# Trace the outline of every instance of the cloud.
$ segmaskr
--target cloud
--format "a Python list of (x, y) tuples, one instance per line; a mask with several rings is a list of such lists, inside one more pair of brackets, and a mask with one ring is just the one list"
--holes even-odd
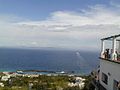
[(116, 7), (120, 8), (120, 0), (110, 0), (110, 4)]
[(67, 48), (88, 50), (93, 49), (91, 50), (100, 49), (97, 47), (100, 47), (100, 38), (120, 33), (120, 17), (119, 15), (120, 13), (118, 12), (113, 11), (102, 5), (97, 5), (93, 7), (89, 7), (89, 9), (87, 10), (81, 10), (81, 12), (67, 11), (58, 11), (51, 13), (49, 17), (48, 16), (45, 20), (39, 21), (27, 20), (16, 18), (11, 18), (16, 20), (11, 21), (11, 19), (9, 18), (2, 19), (2, 17), (0, 17), (1, 18), (0, 25), (1, 23), (0, 30), (0, 40), (2, 44), (0, 45), (12, 46), (16, 46), (39, 47), (55, 47), (60, 48), (62, 47)]
[(116, 12), (116, 13), (112, 11), (101, 5), (97, 5), (93, 7), (89, 7), (91, 8), (88, 10), (82, 10), (82, 14), (81, 12), (75, 12), (65, 11), (61, 11), (53, 12), (50, 17), (49, 16), (46, 20), (40, 21), (35, 21), (23, 22), (17, 23), (21, 25), (28, 26), (29, 28), (29, 26), (42, 28), (53, 29), (57, 30), (56, 28), (62, 29), (66, 29), (70, 27), (74, 27), (86, 25), (93, 25), (108, 24), (115, 24), (115, 25), (120, 23), (120, 20), (119, 13)]

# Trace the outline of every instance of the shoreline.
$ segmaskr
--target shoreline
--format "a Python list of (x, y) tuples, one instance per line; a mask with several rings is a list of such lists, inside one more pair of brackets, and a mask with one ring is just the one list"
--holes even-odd
[(76, 73), (75, 71), (59, 71), (45, 70), (35, 70), (33, 69), (34, 70), (30, 69), (22, 70), (24, 69), (21, 69), (17, 70), (0, 70), (0, 73), (5, 73), (3, 72), (10, 73), (14, 73), (23, 74), (27, 74), (40, 75), (47, 75), (51, 74), (52, 76), (52, 74), (63, 75), (71, 75), (84, 76), (90, 75), (90, 73), (86, 72), (88, 73), (84, 73), (80, 72)]

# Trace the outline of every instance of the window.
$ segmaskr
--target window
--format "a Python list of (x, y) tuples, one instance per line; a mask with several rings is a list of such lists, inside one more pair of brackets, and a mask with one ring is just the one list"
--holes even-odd
[(113, 82), (113, 90), (120, 90), (119, 86), (119, 82), (115, 80)]
[(108, 84), (108, 76), (106, 74), (102, 73), (102, 81), (106, 84)]

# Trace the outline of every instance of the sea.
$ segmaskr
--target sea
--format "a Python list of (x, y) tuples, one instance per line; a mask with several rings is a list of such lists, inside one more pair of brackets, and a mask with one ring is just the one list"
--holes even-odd
[(66, 72), (70, 72), (78, 74), (88, 74), (93, 70), (94, 70), (98, 67), (99, 63), (99, 58), (98, 60), (99, 54), (99, 52), (97, 51), (90, 51), (72, 50), (67, 50), (47, 49), (36, 49), (16, 48), (0, 48), (0, 70), (1, 72), (6, 71), (26, 70), (43, 70), (59, 72), (62, 71)]

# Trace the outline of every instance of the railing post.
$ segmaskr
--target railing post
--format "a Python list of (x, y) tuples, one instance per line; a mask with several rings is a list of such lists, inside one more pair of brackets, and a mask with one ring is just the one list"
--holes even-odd
[(101, 40), (101, 57), (104, 58), (105, 58), (104, 52), (105, 50), (105, 41), (103, 40)]
[(116, 39), (117, 38), (113, 37), (112, 48), (112, 60), (117, 60), (117, 56), (116, 49)]

